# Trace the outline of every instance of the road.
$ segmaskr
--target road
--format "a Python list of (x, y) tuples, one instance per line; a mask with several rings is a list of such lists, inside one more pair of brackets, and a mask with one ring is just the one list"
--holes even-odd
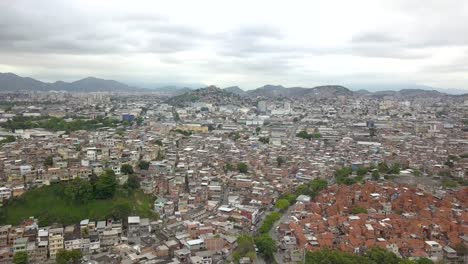
[[(280, 244), (280, 240), (278, 235), (277, 228), (280, 224), (280, 223), (285, 222), (288, 220), (290, 213), (292, 209), (291, 205), (286, 212), (282, 214), (281, 218), (277, 221), (275, 223), (272, 228), (269, 232), (270, 237), (277, 242), (277, 246), (278, 245)], [(285, 252), (278, 247), (278, 250), (274, 254), (275, 261), (279, 264), (281, 264), (290, 263), (284, 261), (285, 253), (284, 255)]]

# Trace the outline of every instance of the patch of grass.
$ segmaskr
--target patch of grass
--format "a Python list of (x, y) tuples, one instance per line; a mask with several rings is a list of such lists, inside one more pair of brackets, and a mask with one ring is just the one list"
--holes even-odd
[(119, 188), (113, 198), (101, 200), (93, 199), (86, 203), (76, 203), (65, 198), (63, 194), (65, 184), (53, 184), (55, 185), (41, 187), (27, 192), (21, 196), (12, 200), (2, 208), (0, 210), (0, 224), (11, 224), (16, 225), (20, 223), (31, 216), (38, 218), (40, 225), (49, 225), (53, 223), (68, 224), (75, 224), (84, 219), (101, 220), (109, 218), (124, 218), (133, 214), (154, 219), (158, 217), (152, 210), (152, 206), (154, 198), (145, 194), (140, 190), (130, 192), (124, 189)]

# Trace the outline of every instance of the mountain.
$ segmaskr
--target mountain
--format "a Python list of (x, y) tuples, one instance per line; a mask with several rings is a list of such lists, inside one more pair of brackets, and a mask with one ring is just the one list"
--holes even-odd
[(250, 104), (251, 100), (234, 93), (219, 88), (215, 86), (209, 86), (207, 87), (188, 91), (183, 94), (169, 98), (167, 101), (168, 104), (176, 106), (186, 106), (192, 103), (196, 102), (200, 102), (209, 103), (215, 105), (230, 105), (228, 104), (237, 105), (241, 105)]
[(312, 88), (294, 87), (290, 88), (286, 88), (280, 85), (266, 85), (256, 89), (248, 91), (247, 94), (251, 96), (266, 97), (281, 97), (296, 98), (313, 97), (320, 98), (336, 96), (343, 95), (348, 96), (352, 96), (354, 93), (347, 88), (342, 86), (335, 85), (319, 86)]
[(25, 92), (40, 91), (57, 91), (80, 92), (147, 92), (151, 90), (128, 86), (128, 85), (112, 80), (106, 80), (93, 77), (88, 77), (77, 81), (71, 82), (58, 81), (53, 83), (42, 82), (28, 77), (22, 77), (12, 73), (0, 73), (0, 92), (17, 92), (21, 91)]
[(23, 91), (28, 90), (47, 91), (47, 84), (31, 78), (27, 77), (21, 77), (12, 73), (0, 73), (0, 91)]
[(413, 98), (417, 97), (421, 98), (434, 97), (452, 96), (454, 95), (449, 95), (438, 91), (436, 90), (414, 89), (401, 89), (403, 90), (395, 91), (391, 90), (379, 91), (367, 94), (369, 96), (378, 97), (391, 96), (399, 98)]
[(232, 87), (227, 87), (223, 89), (224, 91), (239, 95), (245, 95), (246, 93), (246, 92), (237, 86), (230, 86)]

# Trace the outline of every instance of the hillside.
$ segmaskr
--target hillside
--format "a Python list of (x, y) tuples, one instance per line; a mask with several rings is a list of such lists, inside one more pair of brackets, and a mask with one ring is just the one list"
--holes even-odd
[(227, 87), (223, 89), (224, 91), (232, 93), (239, 95), (245, 95), (246, 93), (246, 92), (237, 86), (233, 86), (231, 87)]
[(11, 201), (0, 210), (0, 224), (19, 224), (24, 220), (32, 216), (38, 218), (41, 225), (49, 225), (53, 223), (70, 224), (75, 224), (84, 219), (103, 220), (111, 217), (122, 218), (134, 213), (144, 217), (156, 217), (152, 210), (153, 199), (149, 196), (145, 195), (142, 191), (138, 190), (130, 194), (125, 190), (120, 189), (117, 194), (113, 198), (105, 199), (93, 199), (85, 203), (75, 203), (64, 198), (64, 184), (54, 184), (29, 191), (17, 198)]
[(176, 106), (185, 106), (189, 105), (194, 102), (201, 102), (210, 103), (214, 105), (226, 105), (230, 104), (237, 105), (244, 105), (250, 103), (250, 99), (242, 97), (240, 95), (229, 92), (214, 86), (210, 86), (208, 87), (199, 89), (186, 92), (180, 95), (172, 97), (166, 103)]
[(347, 88), (342, 86), (334, 85), (323, 86), (319, 86), (312, 88), (294, 87), (290, 88), (286, 88), (280, 85), (267, 85), (247, 92), (248, 95), (252, 96), (265, 97), (269, 98), (276, 97), (301, 98), (307, 97), (322, 98), (343, 95), (348, 96), (352, 96), (353, 92)]

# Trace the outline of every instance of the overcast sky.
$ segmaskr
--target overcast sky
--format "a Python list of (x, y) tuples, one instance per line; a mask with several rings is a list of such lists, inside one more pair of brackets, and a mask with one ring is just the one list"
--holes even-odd
[(323, 84), (381, 84), (404, 83), (427, 85), (435, 87), (468, 89), (468, 0), (386, 0), (262, 1), (256, 0), (242, 1), (198, 0), (194, 1), (82, 0), (0, 0), (0, 72), (11, 72), (45, 81), (63, 80), (68, 81), (90, 76), (112, 79), (134, 84), (214, 84), (221, 87), (236, 85), (246, 89), (254, 88), (267, 84), (310, 87)]

